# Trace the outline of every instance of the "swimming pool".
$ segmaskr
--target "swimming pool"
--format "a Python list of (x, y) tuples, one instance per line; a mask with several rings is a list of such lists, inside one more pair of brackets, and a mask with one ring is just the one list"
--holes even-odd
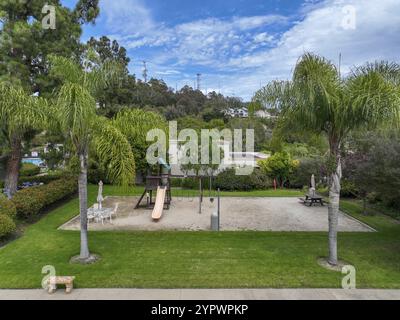
[(45, 162), (40, 158), (35, 158), (31, 157), (33, 158), (24, 158), (22, 159), (22, 163), (30, 163), (38, 166), (42, 164), (43, 163)]

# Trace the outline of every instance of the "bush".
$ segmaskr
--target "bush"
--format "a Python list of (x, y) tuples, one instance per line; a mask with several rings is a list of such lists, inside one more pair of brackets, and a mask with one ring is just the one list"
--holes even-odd
[(105, 184), (109, 184), (110, 182), (108, 178), (107, 177), (106, 171), (100, 164), (95, 161), (90, 161), (88, 168), (88, 182), (92, 184), (98, 184), (100, 180), (101, 181)]
[(342, 197), (346, 197), (351, 198), (356, 197), (356, 196), (358, 192), (354, 182), (344, 179), (342, 179), (341, 184), (341, 189), (340, 194)]
[(76, 178), (72, 177), (67, 177), (48, 183), (50, 184), (27, 188), (19, 191), (15, 194), (12, 200), (16, 207), (17, 215), (22, 218), (27, 218), (36, 215), (46, 207), (73, 194), (77, 191), (77, 185)]
[(13, 202), (9, 200), (5, 197), (4, 196), (0, 196), (0, 215), (4, 215), (9, 217), (13, 220), (16, 216), (16, 208)]
[(307, 158), (303, 158), (299, 160), (299, 167), (295, 168), (289, 178), (291, 188), (302, 188), (305, 186), (310, 186), (312, 173), (313, 175), (314, 173), (316, 182), (318, 182), (325, 175), (324, 168), (324, 160), (320, 157), (311, 157)]
[(56, 173), (38, 176), (21, 176), (19, 179), (19, 184), (26, 183), (24, 182), (40, 183), (47, 184), (50, 182), (57, 180), (61, 178), (63, 174), (60, 172), (58, 173)]
[(255, 169), (251, 175), (247, 175), (243, 176), (236, 175), (235, 169), (227, 169), (219, 174), (216, 178), (214, 182), (214, 186), (216, 189), (219, 188), (226, 191), (245, 191), (270, 188), (272, 185), (271, 179), (266, 176), (261, 170)]
[(40, 172), (40, 168), (37, 166), (31, 163), (23, 163), (20, 170), (20, 175), (23, 176), (34, 176), (39, 174)]
[(1, 215), (0, 213), (0, 238), (1, 238), (15, 232), (16, 228), (15, 222), (14, 222), (12, 218), (6, 215)]
[(287, 184), (288, 179), (295, 169), (298, 167), (299, 163), (297, 160), (292, 159), (289, 153), (285, 152), (277, 152), (268, 158), (264, 160), (259, 160), (258, 163), (262, 171), (268, 176), (272, 179), (276, 178), (278, 184), (281, 185)]
[(366, 198), (369, 203), (374, 204), (375, 204), (381, 201), (380, 195), (378, 193), (374, 192), (371, 192), (367, 194)]

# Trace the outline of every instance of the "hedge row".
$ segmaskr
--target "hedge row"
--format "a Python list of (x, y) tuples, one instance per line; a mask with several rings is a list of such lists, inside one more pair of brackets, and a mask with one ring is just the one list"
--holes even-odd
[[(218, 189), (226, 191), (241, 191), (258, 190), (267, 189), (272, 187), (272, 182), (270, 178), (269, 178), (258, 169), (255, 169), (252, 174), (243, 176), (237, 175), (235, 169), (228, 169), (218, 174), (216, 177), (213, 177), (212, 184), (212, 189)], [(175, 178), (171, 179), (172, 187), (181, 187), (187, 189), (199, 189), (199, 179), (192, 177), (188, 177), (186, 178)], [(203, 189), (209, 189), (209, 178), (202, 178), (202, 185)]]
[(46, 185), (27, 188), (19, 191), (15, 194), (12, 200), (16, 207), (18, 217), (22, 218), (26, 218), (37, 215), (42, 210), (48, 206), (77, 192), (77, 180), (73, 177), (66, 177), (58, 180), (53, 181)]
[[(39, 175), (33, 176), (20, 176), (18, 182), (19, 185), (23, 185), (22, 184), (27, 182), (48, 184), (48, 183), (59, 179), (63, 177), (63, 173), (58, 173), (54, 174), (44, 175), (37, 176)], [(0, 181), (0, 188), (4, 188), (4, 181)]]
[(21, 184), (27, 182), (38, 183), (42, 183), (47, 184), (51, 182), (59, 179), (62, 178), (62, 173), (58, 173), (56, 174), (52, 174), (36, 176), (20, 176), (19, 179), (19, 184)]
[(272, 187), (272, 182), (270, 178), (269, 178), (258, 169), (254, 169), (254, 171), (249, 175), (237, 175), (235, 169), (229, 169), (222, 172), (215, 178), (214, 185), (215, 188), (219, 188), (220, 190), (231, 191), (243, 191), (258, 190), (267, 189)]
[(12, 233), (16, 230), (16, 226), (14, 220), (16, 216), (16, 208), (13, 202), (2, 196), (0, 198), (0, 238), (1, 238), (8, 235)]
[(30, 163), (23, 163), (21, 166), (20, 171), (20, 175), (23, 176), (34, 176), (39, 174), (40, 172), (40, 167), (34, 164)]

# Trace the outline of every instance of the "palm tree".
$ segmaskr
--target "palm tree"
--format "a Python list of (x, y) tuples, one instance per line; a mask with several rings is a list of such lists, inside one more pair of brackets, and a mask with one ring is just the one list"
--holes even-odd
[(256, 98), (261, 99), (266, 103), (277, 108), (282, 111), (279, 123), (279, 131), (294, 130), (301, 132), (311, 132), (317, 134), (325, 134), (329, 142), (329, 159), (328, 163), (329, 179), (329, 205), (328, 209), (329, 223), (329, 253), (328, 262), (332, 265), (338, 265), (337, 248), (337, 230), (342, 171), (341, 164), (341, 151), (344, 140), (351, 131), (364, 128), (375, 128), (381, 123), (392, 123), (399, 124), (400, 103), (399, 96), (400, 91), (393, 79), (393, 74), (398, 74), (399, 67), (395, 64), (381, 63), (355, 69), (347, 78), (341, 78), (340, 73), (333, 63), (323, 58), (313, 54), (307, 53), (300, 58), (295, 68), (292, 80), (283, 82), (274, 81), (262, 89), (256, 94)]
[(87, 263), (96, 258), (89, 253), (87, 225), (87, 176), (89, 148), (96, 152), (99, 158), (108, 170), (108, 177), (111, 182), (126, 185), (134, 181), (135, 169), (135, 162), (131, 147), (126, 137), (107, 119), (96, 114), (96, 102), (94, 97), (107, 83), (107, 79), (118, 73), (111, 63), (97, 66), (85, 62), (82, 68), (71, 60), (55, 56), (51, 57), (53, 75), (62, 75), (64, 83), (58, 93), (53, 107), (54, 123), (57, 123), (61, 131), (65, 133), (72, 144), (74, 153), (79, 160), (79, 175), (78, 179), (80, 211), (81, 237), (80, 255), (76, 260), (82, 263)]
[(10, 199), (16, 193), (17, 189), (19, 174), (20, 164), (22, 156), (22, 142), (27, 134), (35, 130), (42, 129), (46, 122), (47, 110), (46, 105), (46, 101), (40, 98), (28, 94), (22, 87), (14, 86), (10, 84), (0, 83), (0, 129), (3, 137), (2, 141), (6, 143), (3, 149), (7, 150), (7, 159), (5, 185), (5, 192)]

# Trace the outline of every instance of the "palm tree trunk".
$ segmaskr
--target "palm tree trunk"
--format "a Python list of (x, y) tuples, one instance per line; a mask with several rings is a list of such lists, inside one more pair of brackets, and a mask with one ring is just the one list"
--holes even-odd
[(10, 200), (17, 191), (19, 174), (21, 158), (22, 144), (20, 139), (16, 137), (12, 137), (10, 145), (11, 147), (11, 151), (10, 156), (7, 162), (6, 172), (5, 185), (5, 192)]
[(90, 254), (88, 244), (88, 232), (87, 209), (87, 151), (79, 155), (80, 163), (80, 173), (78, 178), (79, 192), (80, 215), (81, 231), (80, 260), (84, 261), (89, 258)]
[(329, 256), (328, 260), (329, 264), (334, 265), (338, 265), (337, 246), (337, 233), (338, 225), (339, 207), (340, 199), (341, 181), (342, 173), (340, 157), (336, 155), (336, 169), (330, 176), (329, 204), (328, 209), (329, 231)]

